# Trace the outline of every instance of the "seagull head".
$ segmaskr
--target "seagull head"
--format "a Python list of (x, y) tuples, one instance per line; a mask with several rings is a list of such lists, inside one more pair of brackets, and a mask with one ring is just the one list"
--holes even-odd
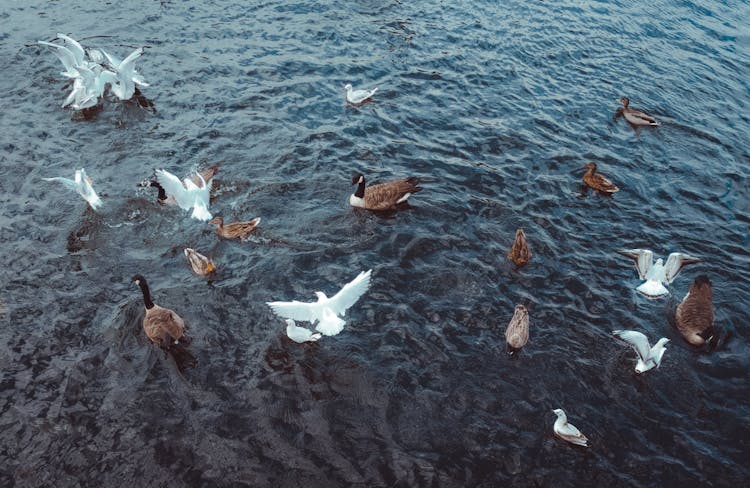
[(326, 294), (320, 291), (316, 291), (315, 294), (317, 296), (318, 300), (318, 302), (321, 302), (327, 300), (327, 298)]
[(350, 91), (352, 90), (352, 85), (348, 83), (344, 86), (344, 88), (345, 90)]
[(565, 412), (561, 409), (553, 409), (555, 410), (551, 410), (559, 417), (563, 417), (563, 419), (566, 415)]
[(296, 324), (294, 320), (290, 319), (285, 319), (285, 323), (286, 322), (288, 327), (292, 327), (296, 326)]
[(357, 173), (353, 176), (352, 180), (352, 184), (359, 184), (364, 182), (364, 177), (361, 173)]

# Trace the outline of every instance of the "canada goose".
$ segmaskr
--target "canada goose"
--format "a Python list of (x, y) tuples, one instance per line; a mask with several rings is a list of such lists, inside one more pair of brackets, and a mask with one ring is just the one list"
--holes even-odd
[(713, 334), (714, 316), (712, 302), (712, 288), (710, 280), (704, 275), (700, 275), (694, 281), (690, 288), (688, 293), (677, 307), (676, 312), (676, 320), (677, 328), (688, 342), (695, 346), (699, 346), (710, 340)]
[(288, 337), (295, 342), (300, 343), (318, 341), (323, 335), (319, 333), (313, 333), (309, 329), (297, 326), (294, 320), (289, 319), (285, 319), (287, 325), (286, 332)]
[[(206, 181), (199, 173), (190, 178), (185, 178), (181, 181), (177, 176), (164, 170), (156, 170), (155, 173), (157, 182), (164, 190), (166, 194), (173, 197), (178, 206), (184, 210), (194, 209), (190, 217), (204, 221), (210, 220), (212, 216), (209, 211), (211, 181)], [(198, 183), (195, 183), (192, 178), (198, 176)]]
[(185, 248), (184, 253), (187, 258), (190, 265), (194, 272), (199, 275), (205, 276), (217, 270), (211, 259), (199, 253), (191, 248)]
[(702, 259), (678, 252), (674, 252), (669, 255), (665, 264), (660, 257), (654, 264), (653, 259), (653, 252), (645, 249), (632, 249), (628, 250), (617, 250), (616, 252), (634, 260), (640, 279), (646, 281), (636, 288), (641, 293), (650, 298), (656, 298), (670, 293), (664, 285), (672, 283), (678, 275), (683, 267), (689, 264), (700, 262)]
[(505, 333), (506, 341), (511, 352), (513, 352), (523, 347), (527, 342), (529, 338), (529, 315), (525, 306), (521, 305), (516, 305), (514, 314), (506, 329)]
[(515, 239), (511, 249), (507, 255), (508, 258), (519, 267), (526, 265), (529, 261), (531, 257), (531, 253), (528, 246), (524, 230), (520, 228), (516, 232)]
[(552, 411), (558, 416), (554, 424), (553, 429), (555, 435), (570, 443), (585, 447), (589, 447), (587, 437), (580, 432), (576, 427), (568, 422), (565, 412), (561, 409), (556, 409)]
[(173, 311), (159, 306), (153, 303), (148, 285), (146, 279), (141, 275), (135, 275), (132, 279), (141, 289), (146, 310), (143, 322), (143, 328), (148, 338), (154, 343), (166, 348), (178, 343), (185, 333), (185, 327), (183, 319)]
[(590, 162), (585, 165), (587, 170), (582, 179), (583, 179), (584, 183), (593, 189), (603, 193), (610, 194), (619, 191), (619, 188), (614, 184), (605, 176), (600, 173), (596, 173), (597, 169), (597, 164)]
[[(147, 180), (142, 181), (138, 186), (145, 187), (153, 187), (158, 189), (157, 201), (162, 204), (175, 205), (177, 204), (173, 195), (167, 195), (167, 194), (163, 186), (155, 179)], [(214, 176), (218, 173), (219, 165), (213, 165), (189, 177), (195, 185), (199, 186), (203, 184), (202, 182), (211, 183)]]
[(655, 367), (659, 367), (666, 350), (664, 346), (671, 340), (662, 337), (652, 348), (645, 334), (640, 332), (631, 330), (615, 330), (612, 333), (616, 338), (631, 346), (637, 354), (638, 360), (635, 367), (635, 371), (640, 374)]
[(91, 179), (87, 176), (85, 171), (83, 168), (75, 171), (75, 175), (73, 180), (67, 178), (61, 177), (41, 178), (45, 181), (54, 181), (62, 183), (68, 188), (74, 190), (88, 202), (92, 209), (97, 210), (103, 203), (93, 188)]
[(629, 108), (629, 99), (626, 97), (622, 97), (616, 101), (619, 101), (623, 105), (620, 110), (626, 121), (635, 126), (658, 126), (659, 124), (656, 119), (642, 112), (635, 110)]
[(338, 316), (344, 316), (347, 309), (354, 305), (370, 286), (371, 270), (359, 274), (356, 278), (346, 285), (335, 295), (329, 298), (321, 291), (314, 292), (318, 298), (317, 302), (301, 302), (297, 301), (287, 302), (267, 302), (273, 311), (282, 318), (317, 323), (316, 330), (326, 336), (331, 336), (340, 333), (346, 323)]
[(346, 89), (346, 98), (347, 102), (352, 104), (357, 105), (361, 104), (368, 100), (376, 93), (378, 89), (377, 87), (371, 90), (354, 90), (351, 84), (346, 84), (344, 88)]
[(221, 237), (227, 239), (240, 238), (241, 241), (246, 241), (250, 233), (258, 226), (261, 221), (260, 217), (253, 218), (252, 220), (244, 222), (238, 222), (225, 225), (222, 217), (218, 216), (212, 219), (209, 223), (217, 226), (216, 229), (216, 233)]
[(419, 185), (420, 181), (418, 177), (410, 177), (403, 179), (395, 180), (366, 187), (365, 177), (360, 173), (356, 173), (352, 179), (352, 184), (358, 184), (356, 192), (350, 196), (350, 205), (354, 207), (381, 211), (394, 209), (400, 204), (404, 203), (413, 194), (423, 190)]

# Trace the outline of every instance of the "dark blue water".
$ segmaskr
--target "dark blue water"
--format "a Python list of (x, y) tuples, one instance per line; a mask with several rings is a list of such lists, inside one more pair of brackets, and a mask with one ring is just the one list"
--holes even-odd
[[(750, 351), (749, 162), (750, 5), (746, 2), (610, 2), (466, 1), (236, 2), (230, 1), (5, 2), (0, 9), (0, 90), (3, 95), (0, 162), (0, 301), (0, 486), (742, 486), (750, 476)], [(59, 107), (66, 95), (57, 58), (34, 43), (60, 31), (123, 57), (138, 45), (147, 49), (137, 66), (151, 86), (142, 90), (157, 111), (110, 100), (90, 121)], [(251, 242), (219, 241), (210, 227), (155, 202), (155, 194), (135, 186), (157, 167), (181, 174), (221, 161), (212, 210), (229, 221), (261, 216), (264, 222)], [(373, 289), (348, 313), (345, 331), (310, 347), (291, 343), (264, 302), (331, 292), (369, 267), (373, 269)], [(129, 278), (137, 272), (148, 276), (156, 303), (176, 310), (190, 326), (197, 366), (180, 371), (174, 359), (149, 344), (142, 329), (143, 301)], [(683, 270), (667, 300), (651, 301), (636, 295), (636, 270), (612, 250), (625, 247), (688, 252), (706, 260)], [(712, 349), (692, 349), (673, 326), (673, 309), (699, 273), (712, 279), (719, 343)], [(356, 170), (375, 181), (412, 175), (429, 179), (408, 210), (384, 217), (353, 210), (346, 204)], [(637, 377), (632, 352), (609, 336), (620, 327), (671, 338), (661, 368)], [(106, 205), (100, 213), (42, 177), (64, 175), (85, 166)], [(506, 355), (503, 332), (518, 302), (530, 308), (531, 340), (516, 358)], [(612, 198), (580, 193), (581, 165), (593, 160), (622, 190)], [(553, 408), (562, 408), (592, 442), (589, 450), (572, 447), (552, 436)], [(635, 131), (622, 119), (612, 120), (620, 95), (663, 121), (660, 128)], [(209, 281), (191, 273), (181, 252), (187, 245), (215, 258), (220, 272)], [(519, 271), (505, 258), (517, 227), (525, 228), (534, 257)], [(380, 86), (375, 102), (357, 108), (345, 106), (343, 86), (347, 81), (360, 88)]]

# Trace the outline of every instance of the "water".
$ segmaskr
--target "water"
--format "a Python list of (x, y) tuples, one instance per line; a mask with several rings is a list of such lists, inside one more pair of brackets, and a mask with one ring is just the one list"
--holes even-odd
[[(749, 3), (665, 1), (642, 7), (626, 2), (281, 2), (6, 2), (1, 10), (2, 119), (0, 246), (3, 317), (0, 329), (0, 482), (1, 486), (737, 486), (750, 477), (747, 297), (750, 293), (748, 149)], [(138, 69), (152, 85), (142, 91), (157, 111), (110, 101), (88, 122), (59, 107), (65, 97), (58, 59), (34, 43), (60, 31), (123, 57), (138, 45), (147, 47)], [(210, 227), (155, 203), (155, 192), (135, 187), (157, 167), (180, 174), (221, 161), (212, 211), (230, 220), (264, 218), (252, 243), (219, 241)], [(311, 346), (293, 345), (263, 302), (332, 293), (362, 270), (373, 268), (373, 289), (351, 310), (344, 333)], [(142, 301), (130, 277), (138, 272), (148, 277), (156, 303), (177, 310), (190, 326), (197, 366), (180, 372), (174, 360), (148, 344), (141, 327)], [(636, 271), (612, 250), (646, 246), (662, 257), (675, 249), (704, 257), (707, 261), (684, 269), (669, 300), (651, 301), (635, 295)], [(673, 327), (673, 308), (701, 272), (712, 279), (720, 341), (714, 350), (693, 350)], [(350, 178), (358, 170), (374, 181), (411, 175), (432, 179), (407, 210), (383, 217), (349, 209)], [(618, 327), (671, 338), (662, 367), (639, 377), (633, 372), (634, 355), (609, 336)], [(39, 181), (44, 176), (68, 175), (84, 165), (107, 206), (97, 215), (59, 186)], [(516, 358), (506, 355), (503, 333), (517, 302), (530, 307), (531, 341)], [(581, 166), (592, 159), (623, 190), (612, 198), (580, 193)], [(571, 447), (552, 436), (553, 408), (562, 408), (591, 441), (590, 450)], [(664, 122), (660, 128), (637, 131), (613, 116), (620, 95)], [(220, 272), (209, 281), (191, 274), (181, 250), (187, 245), (215, 258)], [(517, 227), (525, 228), (534, 257), (518, 271), (505, 258)], [(343, 86), (347, 81), (359, 88), (380, 86), (375, 102), (359, 108), (345, 106)]]

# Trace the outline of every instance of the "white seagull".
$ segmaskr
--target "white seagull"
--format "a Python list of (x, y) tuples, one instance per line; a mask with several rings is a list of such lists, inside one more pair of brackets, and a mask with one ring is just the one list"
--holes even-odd
[(660, 257), (654, 264), (652, 251), (643, 249), (632, 249), (628, 250), (617, 250), (618, 253), (634, 260), (640, 279), (646, 281), (640, 285), (636, 289), (643, 294), (650, 298), (656, 298), (670, 293), (664, 285), (672, 283), (684, 266), (702, 261), (701, 259), (679, 252), (673, 252), (667, 257), (666, 265)]
[(41, 178), (45, 181), (54, 181), (63, 183), (68, 188), (74, 190), (84, 198), (88, 202), (92, 209), (97, 210), (102, 205), (102, 201), (96, 193), (92, 186), (92, 182), (86, 174), (83, 168), (79, 170), (76, 170), (74, 180), (67, 178), (61, 177)]
[(133, 97), (135, 90), (135, 84), (143, 86), (149, 86), (143, 79), (141, 75), (136, 72), (134, 66), (136, 61), (143, 53), (143, 48), (137, 48), (129, 55), (125, 59), (121, 60), (109, 54), (105, 50), (100, 50), (106, 58), (109, 64), (116, 73), (117, 83), (112, 85), (112, 91), (120, 100), (128, 100)]
[(346, 89), (346, 98), (347, 102), (356, 105), (361, 104), (368, 100), (375, 94), (378, 89), (377, 87), (369, 91), (367, 90), (354, 90), (351, 84), (346, 84), (344, 88)]
[(572, 444), (589, 447), (587, 437), (580, 432), (576, 427), (568, 422), (565, 412), (561, 409), (554, 409), (553, 412), (557, 415), (557, 419), (554, 424), (553, 428), (554, 434)]
[(359, 274), (356, 278), (346, 285), (333, 297), (329, 298), (321, 291), (314, 292), (318, 298), (318, 302), (301, 302), (297, 301), (287, 302), (266, 302), (276, 314), (284, 318), (301, 321), (308, 321), (313, 324), (318, 323), (315, 329), (324, 335), (329, 336), (337, 335), (343, 328), (346, 322), (338, 316), (344, 316), (347, 309), (354, 305), (369, 287), (372, 269)]
[(287, 325), (286, 332), (288, 337), (295, 342), (300, 343), (317, 341), (323, 336), (319, 333), (314, 333), (308, 329), (297, 326), (294, 320), (289, 319), (285, 319)]
[(207, 183), (200, 174), (198, 174), (199, 184), (194, 183), (191, 178), (186, 178), (181, 181), (177, 176), (162, 169), (155, 171), (157, 181), (164, 189), (167, 195), (173, 197), (178, 206), (184, 210), (194, 209), (190, 217), (204, 221), (210, 220), (212, 216), (208, 209), (209, 205), (210, 197), (211, 180)]
[(666, 338), (661, 338), (652, 348), (645, 334), (640, 332), (631, 330), (617, 330), (612, 332), (615, 337), (631, 346), (638, 355), (638, 360), (635, 367), (635, 371), (640, 374), (660, 365), (663, 355), (666, 350), (665, 346), (670, 340)]

